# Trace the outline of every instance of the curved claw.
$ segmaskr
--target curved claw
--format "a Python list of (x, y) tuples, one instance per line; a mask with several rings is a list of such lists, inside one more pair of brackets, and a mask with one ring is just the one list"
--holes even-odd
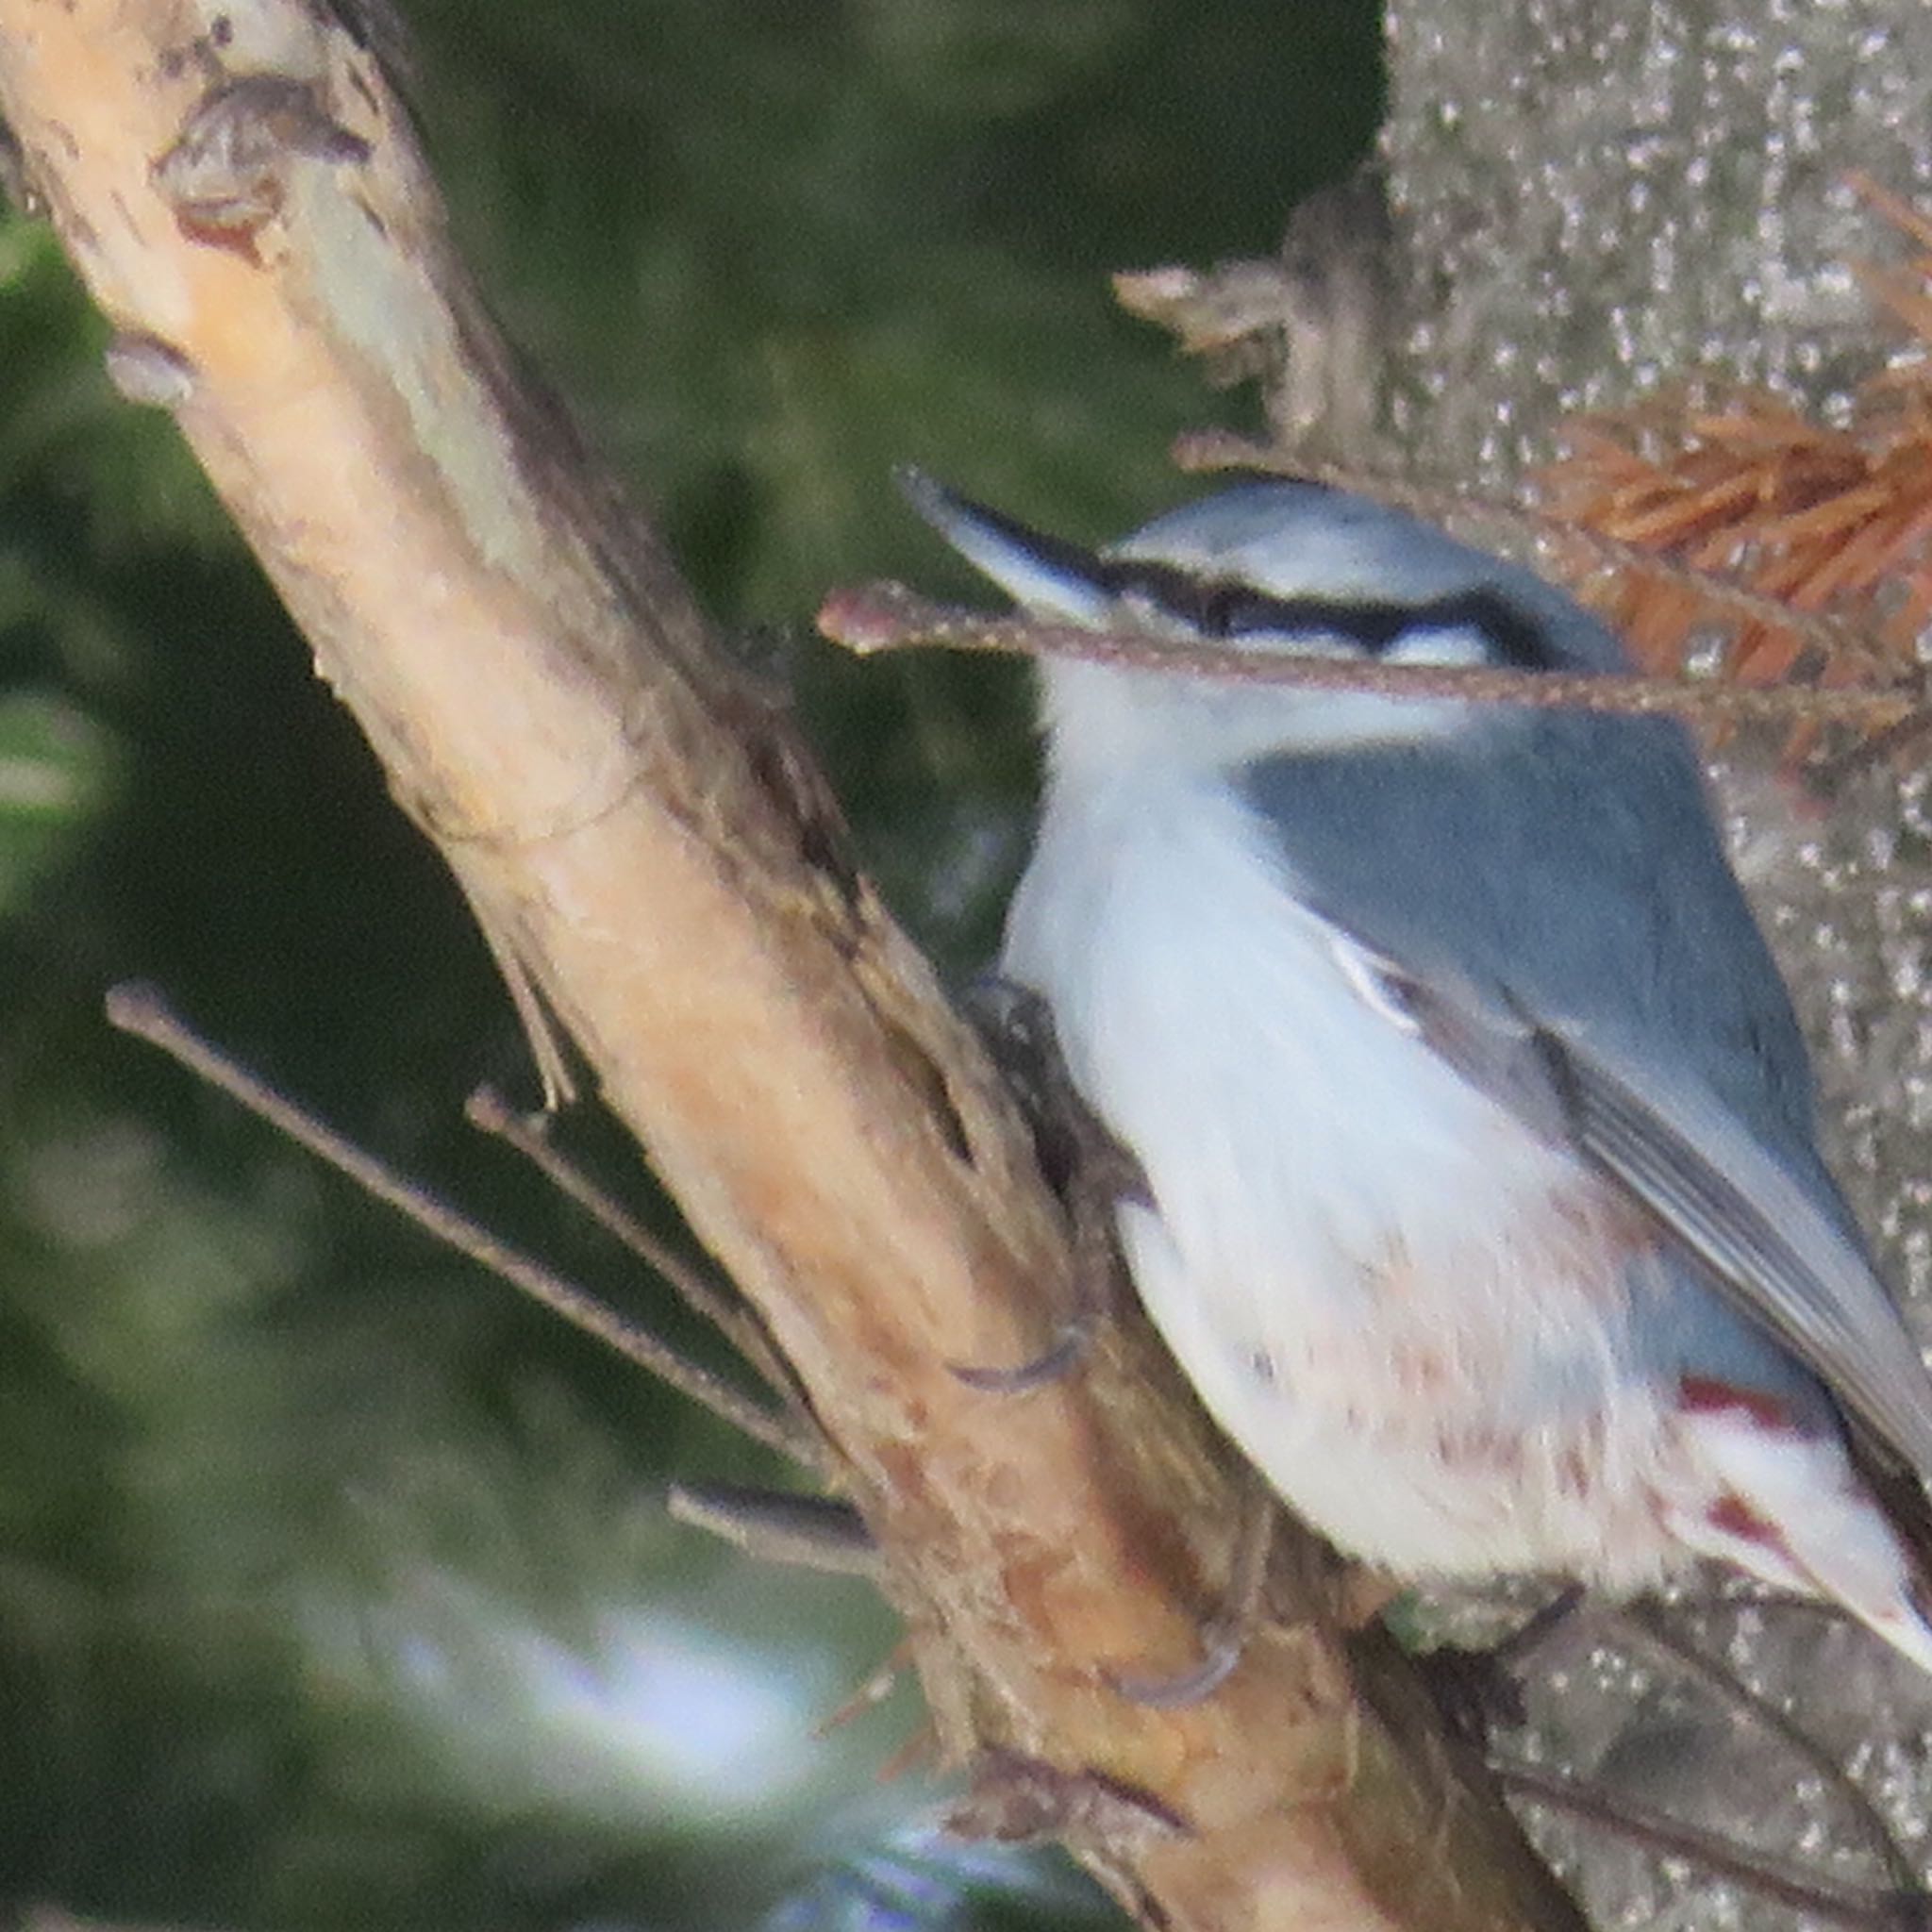
[(1227, 1628), (1207, 1635), (1203, 1661), (1189, 1671), (1166, 1677), (1144, 1676), (1134, 1673), (1109, 1670), (1102, 1673), (1109, 1687), (1132, 1703), (1157, 1710), (1186, 1708), (1208, 1699), (1231, 1674), (1245, 1653), (1248, 1632)]
[(1056, 1341), (1044, 1352), (1024, 1361), (1008, 1366), (948, 1364), (949, 1373), (965, 1385), (986, 1392), (1008, 1395), (1023, 1393), (1061, 1379), (1081, 1364), (1092, 1343), (1094, 1324), (1091, 1320), (1075, 1318), (1063, 1325)]
[(1275, 1522), (1274, 1498), (1258, 1478), (1251, 1478), (1232, 1561), (1225, 1599), (1220, 1610), (1202, 1625), (1203, 1660), (1187, 1672), (1169, 1677), (1143, 1676), (1134, 1673), (1109, 1670), (1104, 1674), (1110, 1686), (1130, 1701), (1154, 1709), (1178, 1709), (1202, 1702), (1221, 1687), (1239, 1664), (1261, 1619)]
[(950, 1364), (951, 1374), (970, 1387), (993, 1393), (1019, 1394), (1058, 1380), (1083, 1364), (1100, 1327), (1114, 1312), (1114, 1251), (1110, 1222), (1112, 1201), (1110, 1196), (1101, 1205), (1076, 1201), (1073, 1240), (1075, 1306), (1060, 1325), (1054, 1342), (1042, 1354), (1009, 1367)]

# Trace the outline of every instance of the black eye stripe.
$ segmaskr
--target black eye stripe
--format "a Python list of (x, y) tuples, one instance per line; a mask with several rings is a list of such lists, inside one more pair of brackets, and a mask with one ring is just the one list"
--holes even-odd
[(1144, 560), (1095, 561), (1094, 580), (1118, 597), (1139, 597), (1206, 637), (1229, 639), (1264, 634), (1297, 636), (1324, 633), (1341, 637), (1372, 656), (1384, 656), (1408, 637), (1466, 627), (1483, 634), (1495, 662), (1525, 670), (1553, 669), (1558, 665), (1537, 625), (1501, 592), (1482, 587), (1419, 603), (1316, 597), (1275, 597), (1238, 580), (1201, 580), (1173, 567)]
[(1489, 643), (1491, 662), (1526, 670), (1564, 669), (1567, 660), (1552, 652), (1540, 626), (1503, 592), (1481, 586), (1425, 602), (1272, 595), (1240, 579), (1201, 579), (1171, 565), (1144, 559), (1106, 558), (1078, 544), (1040, 532), (1003, 512), (964, 497), (954, 499), (972, 516), (1050, 568), (1120, 597), (1137, 597), (1206, 637), (1230, 640), (1265, 634), (1341, 636), (1371, 656), (1384, 656), (1407, 637), (1457, 628), (1474, 628)]

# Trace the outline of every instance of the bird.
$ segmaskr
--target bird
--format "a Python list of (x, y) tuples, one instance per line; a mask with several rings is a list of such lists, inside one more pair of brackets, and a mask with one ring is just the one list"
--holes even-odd
[[(1038, 662), (1045, 771), (1035, 841), (1008, 911), (999, 972), (1045, 1004), (1073, 1086), (1143, 1180), (1112, 1205), (1119, 1244), (1140, 1302), (1212, 1417), (1281, 1500), (1343, 1554), (1419, 1587), (1543, 1574), (1623, 1600), (1720, 1564), (1843, 1610), (1932, 1673), (1924, 1482), (1932, 1472), (1932, 1378), (1818, 1146), (1813, 1072), (1788, 991), (1729, 862), (1692, 738), (1674, 719), (1219, 677), (1140, 649), (1129, 662), (1051, 653)], [(1620, 674), (1631, 666), (1621, 638), (1553, 582), (1380, 502), (1312, 480), (1242, 476), (1096, 550), (1050, 536), (908, 469), (900, 485), (919, 515), (1025, 613), (1058, 625), (1344, 663), (1507, 666), (1530, 674)]]

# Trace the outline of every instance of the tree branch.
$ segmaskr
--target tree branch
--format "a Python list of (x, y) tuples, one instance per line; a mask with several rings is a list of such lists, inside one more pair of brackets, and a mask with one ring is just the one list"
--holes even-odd
[[(803, 1383), (887, 1561), (946, 1747), (961, 1757), (991, 1744), (1148, 1797), (1185, 1832), (1109, 1825), (1108, 1806), (1075, 1807), (1074, 1847), (1148, 1923), (1200, 1928), (1570, 1925), (1573, 1909), (1427, 1720), (1401, 1660), (1369, 1640), (1354, 1660), (1311, 1624), (1259, 1645), (1220, 1695), (1191, 1710), (1150, 1711), (1108, 1689), (1108, 1669), (1180, 1665), (1224, 1560), (1234, 1512), (1210, 1437), (1137, 1328), (1108, 1336), (1091, 1373), (1017, 1399), (971, 1391), (946, 1365), (1024, 1358), (1071, 1293), (1063, 1232), (1013, 1111), (974, 1038), (847, 858), (840, 814), (791, 725), (720, 654), (668, 558), (581, 452), (558, 410), (516, 371), (449, 251), (439, 204), (403, 112), (368, 51), (292, 0), (0, 0), (0, 102), (67, 249), (120, 335), (110, 367), (127, 393), (168, 407), (385, 764), (397, 799), (443, 851), (523, 996), (556, 1016), (703, 1239), (755, 1303)], [(1322, 1607), (1322, 1564), (1279, 1565), (1276, 1606), (1306, 1621)]]

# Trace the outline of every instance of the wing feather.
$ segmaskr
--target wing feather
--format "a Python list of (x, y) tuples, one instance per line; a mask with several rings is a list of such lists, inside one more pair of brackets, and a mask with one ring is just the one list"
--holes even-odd
[(1329, 758), (1282, 757), (1247, 768), (1242, 781), (1295, 894), (1372, 955), (1433, 1050), (1541, 1136), (1567, 1146), (1644, 1206), (1690, 1255), (1729, 1308), (1815, 1374), (1849, 1417), (1932, 1479), (1932, 1380), (1816, 1148), (1808, 1063), (1784, 987), (1723, 855), (1689, 743), (1676, 729), (1558, 712), (1487, 721), (1458, 742)]
[(1705, 1088), (1629, 1067), (1512, 1002), (1500, 1010), (1469, 989), (1430, 984), (1387, 958), (1381, 968), (1426, 1042), (1459, 1073), (1547, 1139), (1556, 1124), (1579, 1154), (1635, 1197), (1702, 1261), (1717, 1290), (1749, 1321), (1772, 1333), (1850, 1412), (1924, 1474), (1932, 1473), (1932, 1383), (1911, 1336), (1861, 1244), (1820, 1207), (1816, 1176), (1801, 1181)]
[(1562, 1060), (1575, 1141), (1585, 1156), (1622, 1182), (1702, 1258), (1719, 1288), (1745, 1316), (1769, 1329), (1858, 1418), (1924, 1474), (1932, 1474), (1932, 1388), (1916, 1345), (1861, 1245), (1821, 1211), (1813, 1195), (1707, 1094), (1690, 1088), (1666, 1092), (1653, 1076), (1641, 1091), (1626, 1074), (1551, 1038), (1548, 1052)]

